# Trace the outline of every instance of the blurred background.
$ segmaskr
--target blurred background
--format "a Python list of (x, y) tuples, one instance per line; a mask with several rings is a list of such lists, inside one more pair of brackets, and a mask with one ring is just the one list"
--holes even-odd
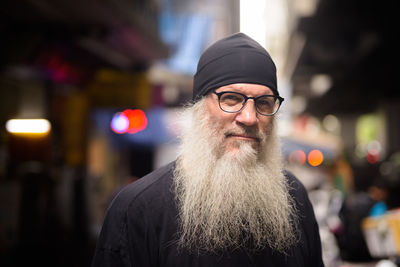
[(296, 174), (307, 188), (319, 222), (325, 266), (394, 266), (400, 253), (400, 97), (397, 72), (399, 42), (395, 1), (343, 0), (107, 0), (101, 1), (41, 0), (5, 0), (0, 7), (0, 266), (21, 266), (36, 264), (40, 266), (89, 266), (105, 212), (110, 200), (122, 187), (175, 158), (179, 127), (176, 123), (176, 113), (191, 99), (192, 79), (200, 55), (212, 42), (240, 30), (254, 38), (270, 52), (278, 67), (278, 88), (285, 100), (279, 114), (282, 145), (287, 168)]

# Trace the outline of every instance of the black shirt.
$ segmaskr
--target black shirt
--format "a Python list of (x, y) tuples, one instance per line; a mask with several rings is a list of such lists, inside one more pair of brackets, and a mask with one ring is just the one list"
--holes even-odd
[(300, 241), (285, 255), (275, 252), (268, 248), (258, 253), (250, 254), (242, 250), (237, 250), (220, 255), (212, 254), (204, 254), (200, 255), (187, 253), (176, 246), (178, 223), (178, 211), (173, 192), (173, 172), (176, 162), (172, 162), (124, 188), (113, 201), (107, 211), (92, 264), (93, 267), (108, 266), (125, 266), (154, 267), (158, 266), (169, 267), (188, 266), (192, 267), (199, 266), (290, 266), (303, 267), (323, 266), (321, 251), (321, 244), (317, 224), (311, 204), (304, 186), (289, 172), (284, 173), (291, 187), (290, 193), (294, 199), (299, 213), (299, 219)]

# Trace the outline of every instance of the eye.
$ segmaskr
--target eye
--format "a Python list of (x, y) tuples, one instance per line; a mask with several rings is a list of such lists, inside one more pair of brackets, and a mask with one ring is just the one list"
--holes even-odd
[(275, 105), (275, 101), (274, 97), (263, 96), (265, 97), (258, 98), (256, 103), (257, 107), (261, 112), (270, 113), (273, 109)]
[(243, 102), (243, 96), (239, 95), (241, 94), (231, 93), (225, 93), (221, 95), (221, 99), (220, 100), (223, 104), (234, 105), (238, 104)]
[(274, 102), (272, 98), (266, 97), (261, 98), (257, 99), (257, 105), (264, 106), (272, 106)]
[(267, 100), (261, 99), (257, 101), (258, 105), (265, 106), (266, 105), (270, 105), (271, 103)]

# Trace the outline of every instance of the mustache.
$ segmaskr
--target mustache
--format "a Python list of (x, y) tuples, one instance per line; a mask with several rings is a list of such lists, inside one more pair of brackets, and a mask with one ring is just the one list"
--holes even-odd
[(260, 131), (256, 128), (252, 127), (232, 127), (234, 128), (227, 129), (224, 134), (226, 138), (235, 135), (241, 135), (256, 139), (259, 142), (265, 138), (265, 135)]

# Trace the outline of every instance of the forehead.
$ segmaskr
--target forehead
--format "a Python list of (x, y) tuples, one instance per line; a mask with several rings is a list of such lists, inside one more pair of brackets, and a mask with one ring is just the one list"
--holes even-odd
[(243, 83), (237, 83), (235, 84), (231, 84), (224, 86), (221, 87), (214, 91), (217, 91), (215, 92), (231, 91), (238, 92), (251, 96), (266, 95), (273, 94), (273, 91), (268, 87), (264, 85), (257, 84)]

